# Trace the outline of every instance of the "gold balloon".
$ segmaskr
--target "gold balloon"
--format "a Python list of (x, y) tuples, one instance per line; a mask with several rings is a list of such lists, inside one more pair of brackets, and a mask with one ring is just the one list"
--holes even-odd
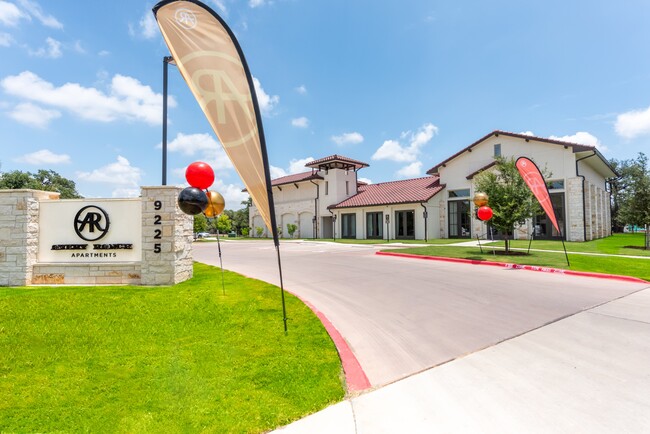
[(225, 201), (222, 195), (215, 191), (207, 191), (208, 205), (204, 211), (205, 216), (209, 218), (213, 218), (217, 216), (222, 213), (225, 207)]
[(479, 192), (474, 195), (474, 196), (473, 200), (474, 204), (478, 207), (486, 206), (488, 203), (488, 197), (485, 193)]

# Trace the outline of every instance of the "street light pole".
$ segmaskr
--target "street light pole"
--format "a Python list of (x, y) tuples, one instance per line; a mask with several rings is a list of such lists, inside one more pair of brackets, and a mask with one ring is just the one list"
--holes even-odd
[(168, 64), (174, 60), (171, 56), (165, 56), (163, 59), (163, 116), (162, 139), (162, 185), (167, 185), (167, 119), (168, 97)]

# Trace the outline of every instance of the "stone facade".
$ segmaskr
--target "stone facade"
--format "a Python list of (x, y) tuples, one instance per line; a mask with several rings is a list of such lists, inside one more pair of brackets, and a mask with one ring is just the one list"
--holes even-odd
[(38, 263), (39, 221), (40, 201), (58, 199), (58, 193), (29, 190), (0, 190), (0, 286), (19, 286), (49, 284), (96, 285), (104, 284), (123, 285), (172, 285), (191, 278), (193, 261), (191, 251), (193, 218), (181, 212), (176, 203), (180, 187), (142, 187), (142, 260), (133, 262), (91, 263)]

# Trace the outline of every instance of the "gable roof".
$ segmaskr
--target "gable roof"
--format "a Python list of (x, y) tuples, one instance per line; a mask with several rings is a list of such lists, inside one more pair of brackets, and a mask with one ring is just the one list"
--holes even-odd
[(351, 169), (358, 170), (365, 167), (369, 167), (370, 166), (366, 163), (336, 154), (309, 162), (304, 167), (309, 167), (317, 169), (328, 169), (332, 168)]
[(493, 136), (497, 137), (497, 136), (502, 135), (526, 140), (527, 142), (531, 140), (546, 143), (568, 147), (570, 147), (574, 153), (589, 151), (595, 152), (600, 158), (607, 165), (611, 171), (616, 173), (605, 158), (594, 146), (591, 146), (563, 141), (510, 132), (499, 130), (495, 130), (463, 149), (453, 155), (430, 169), (426, 173), (430, 175), (436, 174), (441, 166), (444, 167), (449, 162), (453, 160), (467, 151), (471, 151), (471, 149)]
[(426, 202), (446, 186), (440, 185), (438, 176), (428, 176), (426, 177), (359, 186), (357, 194), (335, 205), (327, 207), (331, 209), (336, 209), (369, 206)]

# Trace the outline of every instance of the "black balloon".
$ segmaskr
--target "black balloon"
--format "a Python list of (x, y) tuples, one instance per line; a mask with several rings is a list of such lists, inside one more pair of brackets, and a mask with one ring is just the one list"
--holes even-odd
[(197, 188), (191, 187), (187, 187), (181, 191), (178, 197), (178, 205), (183, 212), (190, 215), (196, 215), (201, 213), (208, 207), (208, 198), (205, 192)]

